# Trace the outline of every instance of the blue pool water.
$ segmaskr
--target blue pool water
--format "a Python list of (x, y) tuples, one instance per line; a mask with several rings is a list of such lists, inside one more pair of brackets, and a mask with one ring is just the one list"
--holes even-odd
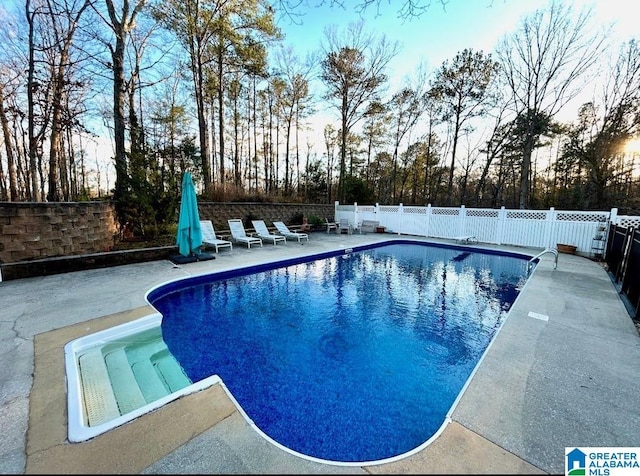
[(378, 461), (406, 453), (426, 442), (438, 429), (494, 335), (526, 279), (527, 257), (402, 242), (364, 249), (273, 269), (264, 268), (195, 278), (155, 289), (147, 299), (163, 315), (162, 332), (167, 346), (193, 382), (217, 373), (254, 424), (273, 440), (298, 453), (332, 462), (363, 462)]

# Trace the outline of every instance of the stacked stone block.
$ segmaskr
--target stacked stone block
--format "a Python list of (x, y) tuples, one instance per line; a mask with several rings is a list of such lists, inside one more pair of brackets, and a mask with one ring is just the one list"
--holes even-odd
[(23, 202), (1, 202), (0, 207), (0, 262), (6, 263), (43, 258), (76, 255), (106, 251), (114, 244), (117, 228), (113, 206), (107, 202), (71, 202), (57, 203)]
[(242, 219), (246, 227), (251, 227), (251, 220), (264, 220), (268, 227), (272, 226), (273, 221), (283, 221), (287, 224), (291, 224), (294, 218), (301, 215), (306, 217), (317, 216), (324, 222), (324, 218), (334, 221), (335, 208), (334, 204), (303, 204), (279, 203), (209, 202), (198, 202), (199, 212), (201, 220), (211, 220), (216, 231), (229, 230), (227, 219)]

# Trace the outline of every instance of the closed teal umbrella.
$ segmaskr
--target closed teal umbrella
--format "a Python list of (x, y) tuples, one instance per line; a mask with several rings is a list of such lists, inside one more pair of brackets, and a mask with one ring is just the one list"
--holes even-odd
[(183, 174), (182, 187), (182, 192), (179, 219), (176, 241), (180, 254), (184, 256), (190, 256), (193, 254), (199, 254), (200, 247), (202, 246), (202, 235), (195, 188), (190, 171)]

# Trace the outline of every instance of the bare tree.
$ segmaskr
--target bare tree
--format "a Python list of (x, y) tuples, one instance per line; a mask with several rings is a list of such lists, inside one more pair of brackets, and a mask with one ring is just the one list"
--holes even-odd
[(577, 123), (570, 129), (562, 157), (565, 165), (574, 165), (571, 180), (574, 184), (582, 180), (581, 173), (584, 168), (587, 175), (586, 185), (589, 192), (578, 206), (590, 208), (599, 207), (606, 207), (609, 202), (624, 202), (623, 182), (628, 181), (632, 173), (633, 164), (624, 162), (625, 145), (640, 132), (640, 47), (636, 41), (632, 40), (622, 47), (604, 86), (599, 102), (583, 104)]
[[(285, 195), (290, 192), (293, 175), (290, 165), (290, 145), (292, 129), (295, 124), (297, 133), (300, 118), (305, 114), (310, 100), (309, 84), (313, 70), (313, 63), (310, 58), (303, 62), (300, 58), (296, 56), (291, 48), (281, 48), (276, 55), (276, 62), (278, 75), (284, 82), (285, 89), (282, 98), (283, 114), (286, 127), (285, 136), (285, 168), (284, 191)], [(296, 159), (296, 168), (299, 180), (300, 176), (299, 161)], [(296, 158), (298, 158), (297, 145), (296, 140)]]
[[(389, 109), (392, 125), (394, 127), (393, 136), (393, 195), (394, 199), (398, 198), (396, 187), (397, 182), (396, 177), (399, 148), (402, 141), (416, 124), (421, 115), (425, 109), (426, 96), (422, 91), (413, 89), (408, 84), (394, 95), (389, 104)], [(402, 201), (403, 191), (401, 188), (400, 199)], [(411, 157), (412, 153), (407, 153), (407, 157)], [(403, 181), (403, 185), (406, 180), (406, 175)]]
[[(66, 171), (66, 167), (62, 167), (61, 154), (62, 156), (63, 123), (63, 110), (65, 106), (66, 89), (70, 83), (69, 71), (71, 70), (71, 49), (75, 33), (82, 15), (91, 4), (93, 0), (74, 1), (70, 0), (62, 1), (46, 0), (46, 6), (48, 21), (52, 36), (53, 53), (50, 68), (52, 74), (51, 81), (51, 129), (49, 159), (49, 173), (47, 201), (59, 201), (61, 197), (61, 192), (58, 187), (59, 183), (58, 170)], [(65, 199), (69, 198), (67, 190)]]
[(451, 124), (452, 132), (452, 148), (447, 191), (447, 200), (450, 205), (453, 201), (453, 179), (459, 138), (472, 118), (484, 114), (484, 107), (489, 97), (489, 87), (497, 71), (497, 66), (490, 55), (485, 55), (481, 52), (474, 52), (468, 48), (457, 54), (451, 64), (446, 60), (437, 73), (433, 82), (431, 94), (437, 97), (442, 103), (441, 118)]
[[(418, 18), (423, 14), (431, 7), (433, 0), (404, 0), (400, 2), (398, 1), (392, 3), (397, 10), (397, 17), (405, 19)], [(274, 3), (282, 14), (294, 21), (298, 21), (300, 17), (304, 15), (299, 9), (310, 6), (308, 0), (276, 0)], [(384, 0), (360, 0), (356, 2), (348, 3), (355, 11), (363, 14), (370, 9), (375, 8), (377, 13), (380, 14), (380, 7)], [(336, 8), (345, 9), (347, 3), (343, 0), (316, 0), (311, 6), (317, 7), (326, 4)], [(450, 0), (437, 0), (441, 7), (445, 9)], [(389, 4), (392, 1), (387, 0)]]
[(324, 129), (324, 137), (327, 159), (327, 202), (330, 202), (332, 198), (332, 184), (333, 172), (335, 164), (335, 150), (338, 140), (338, 132), (329, 124), (327, 124)]
[(126, 189), (127, 178), (126, 135), (125, 106), (126, 92), (125, 63), (125, 51), (130, 32), (136, 27), (136, 19), (149, 0), (122, 0), (118, 10), (115, 0), (105, 0), (107, 11), (106, 17), (98, 8), (93, 8), (111, 30), (114, 36), (113, 43), (105, 40), (103, 42), (111, 53), (110, 69), (113, 74), (113, 118), (114, 124), (115, 158), (116, 180), (114, 198), (117, 201), (121, 199)]
[(40, 3), (33, 9), (31, 7), (31, 0), (25, 0), (25, 15), (28, 25), (28, 51), (29, 57), (28, 61), (27, 82), (27, 95), (28, 109), (27, 114), (28, 128), (27, 126), (29, 145), (28, 150), (29, 160), (31, 195), (31, 199), (35, 201), (39, 201), (40, 196), (38, 192), (39, 185), (37, 172), (38, 166), (37, 162), (38, 138), (35, 129), (35, 101), (34, 96), (35, 90), (38, 86), (35, 80), (35, 44), (36, 18), (41, 10)]
[(384, 35), (378, 38), (363, 29), (365, 24), (361, 21), (349, 24), (343, 38), (339, 37), (335, 28), (328, 28), (325, 32), (324, 58), (321, 63), (322, 72), (321, 77), (327, 87), (326, 99), (333, 102), (333, 106), (339, 111), (341, 126), (339, 182), (339, 198), (344, 201), (347, 145), (347, 139), (352, 129), (366, 114), (370, 103), (378, 101), (383, 86), (387, 79), (385, 70), (389, 62), (398, 52), (398, 43), (389, 43)]
[(545, 131), (540, 129), (540, 117), (552, 118), (566, 103), (578, 94), (582, 85), (578, 81), (589, 73), (596, 74), (595, 65), (604, 49), (604, 34), (590, 31), (590, 24), (593, 9), (584, 9), (574, 17), (572, 7), (554, 0), (547, 10), (538, 10), (523, 19), (518, 30), (513, 34), (504, 38), (498, 46), (497, 55), (517, 109), (516, 113), (525, 120), (520, 179), (519, 208), (528, 208), (530, 200), (530, 169), (532, 152), (538, 139)]
[(0, 200), (18, 201), (18, 191), (16, 165), (12, 145), (12, 140), (8, 117), (5, 105), (5, 93), (4, 95), (5, 85), (0, 81), (0, 124), (2, 128), (2, 135), (7, 157), (7, 172), (9, 180), (9, 191), (6, 190), (5, 185), (4, 171), (0, 162)]

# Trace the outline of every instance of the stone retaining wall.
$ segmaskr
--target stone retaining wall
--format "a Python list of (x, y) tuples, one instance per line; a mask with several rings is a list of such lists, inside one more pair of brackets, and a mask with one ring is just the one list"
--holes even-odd
[[(113, 206), (110, 202), (60, 202), (52, 203), (30, 202), (0, 202), (0, 263), (10, 263), (28, 260), (98, 253), (107, 251), (117, 242), (118, 227)], [(251, 227), (251, 219), (263, 219), (269, 227), (274, 220), (281, 220), (290, 225), (295, 217), (301, 215), (308, 217), (316, 216), (323, 220), (334, 220), (334, 204), (239, 203), (229, 202), (198, 202), (200, 218), (211, 220), (217, 232), (228, 229), (227, 219), (238, 218), (242, 219), (246, 227)]]
[(113, 245), (117, 229), (114, 210), (109, 202), (60, 202), (52, 203), (30, 202), (0, 202), (0, 262), (7, 263), (42, 258), (75, 255), (106, 251)]
[(246, 228), (252, 228), (251, 220), (262, 219), (270, 228), (273, 221), (283, 221), (287, 224), (292, 224), (295, 217), (300, 215), (309, 218), (315, 216), (319, 218), (324, 222), (325, 218), (334, 221), (335, 208), (334, 204), (301, 204), (279, 203), (207, 202), (199, 202), (198, 207), (201, 220), (211, 220), (216, 232), (229, 229), (227, 219), (242, 219)]

